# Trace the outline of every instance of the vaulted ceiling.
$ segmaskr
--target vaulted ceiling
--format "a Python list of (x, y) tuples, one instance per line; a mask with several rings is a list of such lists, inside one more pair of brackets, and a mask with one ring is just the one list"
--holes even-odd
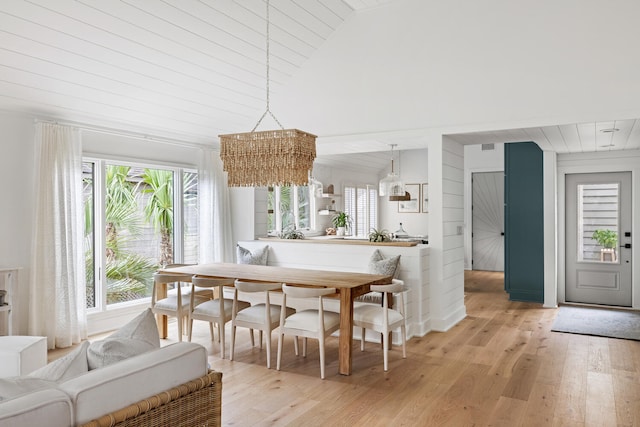
[[(0, 109), (27, 113), (37, 117), (175, 138), (205, 144), (217, 144), (217, 135), (251, 130), (266, 108), (266, 3), (261, 0), (4, 0), (0, 2)], [(348, 25), (353, 16), (398, 0), (270, 0), (270, 92), (274, 97), (342, 25)], [(640, 148), (640, 120), (583, 123), (563, 123), (552, 126), (455, 134), (450, 137), (464, 144), (532, 140), (545, 149), (561, 152), (572, 152)], [(385, 140), (353, 140), (318, 149), (321, 154), (360, 153), (367, 151), (385, 152), (363, 157), (363, 161), (381, 165), (388, 161), (388, 142), (400, 142), (400, 149), (417, 148), (424, 143), (418, 138), (404, 137), (397, 141)], [(618, 128), (617, 132), (599, 132), (604, 128)]]

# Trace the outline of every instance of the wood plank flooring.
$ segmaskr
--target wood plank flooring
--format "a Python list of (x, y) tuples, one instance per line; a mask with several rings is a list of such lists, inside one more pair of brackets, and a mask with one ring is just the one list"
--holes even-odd
[[(275, 370), (277, 338), (273, 338), (272, 369), (266, 369), (266, 348), (250, 347), (248, 331), (240, 328), (237, 335), (235, 361), (220, 360), (218, 342), (211, 343), (207, 324), (197, 321), (193, 339), (207, 347), (212, 368), (223, 372), (222, 425), (231, 426), (562, 426), (640, 426), (640, 342), (550, 332), (557, 310), (543, 308), (538, 304), (510, 302), (503, 290), (503, 275), (498, 272), (466, 272), (465, 285), (467, 317), (447, 333), (432, 332), (423, 337), (411, 339), (407, 345), (407, 359), (402, 359), (399, 347), (391, 349), (388, 373), (382, 370), (382, 353), (379, 345), (369, 342), (364, 352), (360, 352), (358, 341), (353, 343), (353, 376), (338, 375), (338, 338), (328, 338), (326, 354), (327, 379), (320, 379), (317, 341), (309, 340), (307, 358), (295, 357), (292, 340), (286, 339), (281, 372)], [(175, 341), (175, 335), (163, 341), (163, 345)], [(230, 345), (230, 329), (227, 325), (227, 346)], [(174, 324), (169, 332), (176, 334)]]

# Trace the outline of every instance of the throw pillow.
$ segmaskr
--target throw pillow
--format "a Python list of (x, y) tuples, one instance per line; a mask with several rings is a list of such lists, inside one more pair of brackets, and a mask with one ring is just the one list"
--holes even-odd
[(128, 358), (160, 347), (159, 335), (155, 318), (150, 308), (149, 308), (108, 337), (103, 340), (91, 343), (87, 351), (87, 355), (88, 365), (90, 370), (106, 366)]
[(377, 248), (373, 253), (370, 259), (368, 266), (368, 273), (372, 274), (389, 275), (396, 277), (399, 269), (397, 268), (400, 260), (400, 255), (395, 256), (388, 258), (384, 258)]
[(29, 374), (29, 376), (47, 380), (54, 381), (59, 383), (83, 374), (88, 372), (87, 351), (90, 344), (89, 341), (83, 341), (77, 348), (66, 355)]
[(261, 248), (256, 249), (252, 253), (250, 250), (239, 245), (237, 245), (236, 251), (237, 259), (237, 263), (240, 264), (267, 265), (268, 254), (269, 246), (267, 245)]
[(17, 377), (0, 378), (0, 401), (4, 400), (8, 400), (15, 397), (32, 392), (47, 389), (54, 388), (58, 385), (56, 382), (28, 376), (15, 376)]

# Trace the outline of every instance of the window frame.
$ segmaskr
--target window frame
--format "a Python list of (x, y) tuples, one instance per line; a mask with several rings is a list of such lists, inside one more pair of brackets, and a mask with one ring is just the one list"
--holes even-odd
[[(316, 208), (317, 204), (315, 195), (311, 191), (308, 185), (303, 186), (293, 185), (291, 188), (291, 209), (293, 212), (293, 222), (295, 229), (305, 232), (317, 232)], [(283, 186), (268, 186), (267, 193), (273, 191), (273, 207), (269, 208), (270, 196), (267, 196), (267, 211), (268, 215), (272, 210), (274, 227), (273, 229), (269, 229), (269, 220), (267, 220), (267, 231), (269, 235), (276, 235), (283, 232), (282, 223), (282, 217), (283, 213), (281, 209), (281, 190)], [(306, 187), (309, 199), (309, 227), (300, 227), (300, 199), (299, 192), (302, 187)]]
[[(350, 183), (343, 186), (343, 209), (350, 217), (352, 222), (351, 227), (352, 233), (355, 232), (354, 236), (359, 237), (367, 237), (373, 228), (377, 229), (379, 220), (379, 211), (378, 186), (373, 184), (355, 183)], [(353, 207), (348, 205), (350, 202), (349, 192), (354, 191), (355, 213)], [(363, 190), (365, 195), (364, 200), (361, 202), (358, 195), (359, 190)], [(357, 214), (360, 209), (358, 205), (364, 203), (362, 207), (362, 218)], [(362, 221), (362, 234), (358, 234), (358, 229)]]
[[(93, 223), (94, 257), (93, 261), (95, 288), (95, 306), (86, 308), (89, 322), (100, 322), (114, 317), (118, 313), (125, 313), (139, 310), (139, 306), (148, 306), (151, 297), (146, 297), (131, 301), (107, 304), (106, 271), (106, 254), (104, 248), (106, 240), (106, 215), (105, 211), (106, 177), (105, 173), (107, 165), (112, 164), (138, 168), (143, 168), (169, 170), (173, 173), (173, 230), (172, 234), (173, 254), (173, 263), (181, 263), (184, 258), (184, 173), (199, 173), (196, 166), (169, 163), (160, 161), (154, 162), (143, 160), (91, 154), (85, 153), (82, 158), (82, 163), (93, 163)], [(105, 328), (98, 326), (91, 329), (103, 330)], [(200, 191), (200, 180), (198, 180), (198, 194)]]

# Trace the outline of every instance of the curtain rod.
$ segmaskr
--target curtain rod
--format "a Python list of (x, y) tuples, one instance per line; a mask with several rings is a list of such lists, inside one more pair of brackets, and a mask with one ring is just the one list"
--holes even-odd
[(126, 137), (147, 141), (155, 142), (191, 148), (208, 148), (218, 150), (215, 147), (177, 139), (146, 134), (141, 132), (137, 132), (94, 125), (71, 121), (50, 119), (34, 118), (34, 123), (40, 122), (75, 127), (81, 130), (117, 136)]

